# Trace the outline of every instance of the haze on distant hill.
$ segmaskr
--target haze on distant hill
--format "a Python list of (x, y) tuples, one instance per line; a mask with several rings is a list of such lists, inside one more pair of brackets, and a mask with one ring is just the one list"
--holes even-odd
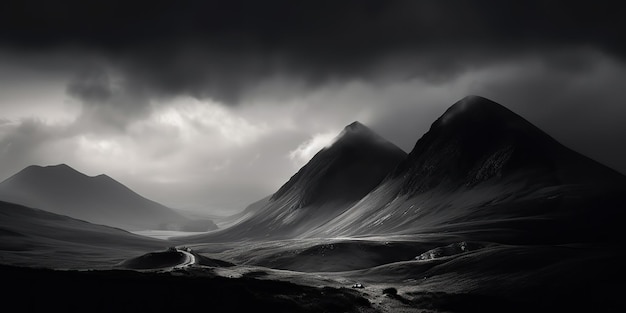
[(205, 231), (217, 228), (211, 220), (191, 220), (160, 204), (144, 198), (105, 174), (91, 177), (79, 172), (67, 165), (62, 164), (54, 166), (30, 166), (0, 183), (0, 199), (6, 201), (44, 210), (99, 224), (123, 228), (129, 230), (162, 229), (196, 231)]

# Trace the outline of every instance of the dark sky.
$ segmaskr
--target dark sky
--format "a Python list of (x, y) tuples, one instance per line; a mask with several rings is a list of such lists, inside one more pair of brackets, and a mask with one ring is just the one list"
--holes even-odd
[(139, 2), (121, 1), (4, 1), (0, 15), (0, 180), (28, 165), (66, 163), (90, 175), (106, 173), (149, 198), (174, 207), (219, 212), (233, 212), (274, 191), (346, 125), (357, 119), (408, 152), (444, 109), (467, 94), (479, 94), (509, 107), (566, 145), (626, 174), (626, 47), (622, 39), (626, 26), (618, 2), (588, 1), (359, 1), (161, 1)]

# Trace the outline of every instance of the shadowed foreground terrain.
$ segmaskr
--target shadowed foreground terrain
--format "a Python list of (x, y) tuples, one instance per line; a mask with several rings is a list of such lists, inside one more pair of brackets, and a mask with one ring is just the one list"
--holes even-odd
[[(621, 285), (625, 278), (620, 259), (625, 254), (605, 249), (578, 247), (494, 247), (451, 255), (446, 255), (429, 260), (413, 260), (392, 263), (354, 271), (306, 273), (251, 266), (238, 266), (225, 268), (197, 266), (166, 272), (155, 271), (141, 272), (124, 270), (68, 271), (0, 266), (0, 272), (4, 286), (11, 286), (2, 296), (19, 305), (21, 311), (37, 312), (51, 310), (67, 312), (172, 312), (203, 310), (220, 312), (495, 312), (623, 312), (626, 308), (621, 299)], [(350, 282), (363, 282), (364, 289), (350, 289)]]
[[(193, 246), (197, 253), (240, 264), (232, 268), (217, 269), (216, 273), (236, 277), (250, 275), (267, 280), (286, 280), (316, 286), (348, 287), (358, 282), (365, 286), (358, 290), (378, 310), (386, 312), (469, 312), (619, 312), (626, 310), (626, 303), (621, 301), (621, 286), (626, 277), (626, 270), (621, 263), (625, 255), (620, 244), (604, 244), (516, 245), (487, 242), (458, 242), (450, 244), (451, 239), (463, 235), (451, 233), (429, 236), (364, 238), (360, 239), (316, 239), (250, 243), (206, 244)], [(389, 287), (397, 290), (393, 295), (384, 293)]]
[(60, 312), (191, 312), (203, 308), (207, 311), (218, 312), (371, 312), (370, 303), (353, 290), (342, 288), (319, 288), (303, 286), (287, 282), (260, 280), (245, 277), (233, 279), (213, 276), (208, 270), (191, 276), (179, 276), (175, 273), (143, 273), (128, 271), (58, 271), (43, 269), (31, 269), (0, 266), (0, 274), (3, 278), (3, 284), (11, 287), (2, 296), (18, 306), (21, 311), (45, 311), (52, 310)]

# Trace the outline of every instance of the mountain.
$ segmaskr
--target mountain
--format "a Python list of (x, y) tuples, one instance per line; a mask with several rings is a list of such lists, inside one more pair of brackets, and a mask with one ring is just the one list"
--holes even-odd
[(91, 177), (79, 172), (64, 164), (53, 166), (29, 166), (11, 177), (0, 183), (0, 199), (5, 201), (45, 210), (50, 212), (88, 221), (94, 223), (123, 228), (129, 230), (164, 229), (206, 231), (217, 227), (210, 221), (193, 221), (156, 202), (144, 198), (105, 174)]
[(25, 207), (15, 204), (0, 201), (0, 258), (2, 264), (22, 265), (53, 268), (86, 268), (109, 267), (123, 260), (141, 253), (163, 248), (167, 246), (166, 242), (136, 235), (120, 229), (94, 224), (41, 210)]
[(608, 182), (624, 179), (619, 174), (565, 147), (523, 118), (504, 107), (490, 100), (476, 96), (469, 96), (454, 104), (438, 119), (432, 125), (429, 131), (418, 141), (405, 162), (394, 172), (393, 177), (407, 176), (411, 178), (403, 183), (401, 194), (410, 194), (428, 190), (436, 187), (455, 188), (460, 185), (473, 186), (494, 178), (509, 177), (517, 175), (532, 180), (542, 180), (546, 184), (551, 185), (563, 182), (574, 183), (593, 181)]
[(196, 237), (197, 240), (230, 240), (284, 238), (291, 238), (321, 226), (341, 213), (377, 186), (393, 168), (406, 157), (406, 153), (359, 122), (354, 122), (343, 129), (330, 146), (322, 149), (268, 200), (262, 200), (263, 207), (255, 209), (254, 214), (240, 223), (222, 231), (205, 236)]
[(567, 148), (521, 117), (499, 104), (479, 96), (469, 96), (456, 103), (433, 123), (429, 131), (420, 138), (406, 159), (376, 188), (355, 205), (308, 236), (318, 237), (441, 232), (457, 233), (472, 239), (490, 239), (499, 238), (503, 241), (536, 241), (545, 243), (571, 240), (575, 237), (584, 240), (619, 238), (616, 228), (600, 234), (597, 227), (614, 224), (613, 220), (622, 217), (626, 202), (621, 195), (626, 189), (626, 180), (624, 176), (590, 159)]

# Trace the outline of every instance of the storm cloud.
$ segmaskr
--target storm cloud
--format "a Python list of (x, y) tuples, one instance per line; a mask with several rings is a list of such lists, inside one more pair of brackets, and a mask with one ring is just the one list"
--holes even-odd
[(110, 1), (95, 3), (80, 1), (8, 1), (0, 15), (0, 152), (4, 165), (0, 172), (3, 178), (30, 164), (68, 163), (89, 174), (107, 173), (148, 197), (172, 206), (232, 212), (276, 190), (320, 147), (348, 124), (357, 119), (407, 151), (447, 107), (467, 94), (479, 94), (506, 105), (569, 146), (626, 173), (625, 127), (622, 122), (625, 117), (626, 47), (621, 37), (626, 26), (618, 3), (566, 1), (396, 1), (342, 1)]
[[(20, 52), (39, 53), (68, 50), (99, 57), (100, 66), (116, 72), (128, 89), (141, 90), (155, 96), (187, 95), (199, 98), (211, 98), (226, 104), (238, 104), (250, 90), (263, 85), (266, 80), (288, 77), (310, 89), (333, 80), (359, 79), (380, 80), (385, 71), (402, 71), (401, 75), (443, 80), (467, 68), (522, 54), (537, 53), (547, 49), (569, 49), (581, 46), (591, 46), (620, 59), (624, 57), (625, 49), (620, 30), (626, 29), (617, 4), (599, 2), (555, 1), (525, 1), (521, 3), (505, 3), (501, 1), (367, 1), (312, 1), (295, 3), (291, 1), (155, 1), (145, 2), (109, 1), (96, 4), (79, 1), (40, 2), (35, 5), (26, 1), (15, 2), (4, 9), (0, 21), (0, 42), (2, 46)], [(107, 86), (91, 85), (89, 89), (73, 93), (86, 100), (105, 95)], [(102, 80), (107, 73), (82, 70), (77, 79)], [(578, 66), (575, 62), (562, 66)]]

